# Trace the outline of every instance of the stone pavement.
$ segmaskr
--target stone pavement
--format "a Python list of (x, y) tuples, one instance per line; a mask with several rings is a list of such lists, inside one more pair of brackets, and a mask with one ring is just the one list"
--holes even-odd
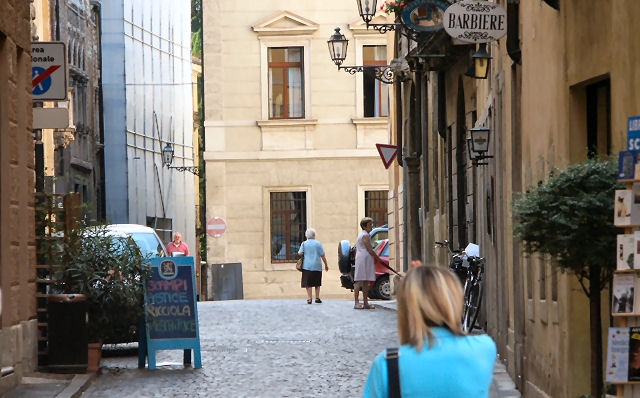
[(67, 375), (46, 373), (39, 373), (23, 377), (21, 383), (18, 387), (2, 396), (4, 398), (76, 398), (87, 388), (90, 382), (95, 376), (95, 374), (81, 374), (75, 375), (71, 374)]
[[(494, 368), (494, 377), (490, 392), (490, 398), (516, 398), (521, 397), (521, 393), (516, 388), (515, 384), (512, 380), (507, 372), (505, 365), (497, 359)], [(397, 301), (393, 300), (389, 301), (379, 301), (374, 304), (378, 309), (388, 310), (391, 312), (397, 312)]]
[[(137, 356), (124, 356), (103, 358), (98, 376), (81, 396), (85, 397), (134, 398), (188, 396), (225, 397), (352, 397), (361, 396), (371, 362), (376, 355), (387, 347), (397, 346), (396, 314), (393, 302), (377, 301), (376, 305), (393, 311), (381, 309), (354, 311), (352, 301), (327, 299), (321, 304), (307, 305), (304, 299), (258, 300), (203, 302), (198, 303), (203, 369), (195, 369), (182, 366), (182, 351), (162, 351), (158, 353), (158, 370), (137, 369)], [(47, 387), (30, 384), (27, 389), (15, 390), (10, 397), (41, 398), (76, 398), (86, 386), (75, 379), (55, 381)], [(490, 398), (505, 398), (520, 397), (501, 363), (497, 362)]]
[(183, 395), (209, 397), (348, 397), (361, 396), (370, 365), (374, 357), (386, 347), (397, 345), (396, 313), (380, 310), (355, 311), (351, 301), (326, 299), (322, 304), (307, 305), (305, 299), (257, 300), (201, 302), (198, 306), (199, 313), (203, 369), (182, 368), (182, 351), (160, 351), (157, 358), (159, 369), (154, 371), (137, 369), (137, 357), (103, 358), (101, 374), (81, 397), (170, 397)]

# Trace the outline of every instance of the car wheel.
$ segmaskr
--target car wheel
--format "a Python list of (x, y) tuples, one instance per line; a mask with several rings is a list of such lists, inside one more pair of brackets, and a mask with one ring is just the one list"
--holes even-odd
[(385, 275), (380, 277), (376, 280), (373, 291), (375, 292), (375, 295), (382, 299), (389, 300), (391, 299), (391, 286), (388, 273)]

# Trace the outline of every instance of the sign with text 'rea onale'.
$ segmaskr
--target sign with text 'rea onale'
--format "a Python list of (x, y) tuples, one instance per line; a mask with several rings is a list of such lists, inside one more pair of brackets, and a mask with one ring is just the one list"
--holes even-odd
[(66, 48), (65, 43), (61, 42), (32, 42), (31, 48), (32, 66), (32, 97), (33, 101), (63, 100), (67, 100), (67, 71)]
[(640, 115), (635, 117), (629, 117), (628, 122), (628, 151), (636, 151), (640, 150)]
[(483, 43), (495, 41), (504, 36), (507, 32), (507, 17), (505, 9), (498, 4), (482, 0), (463, 0), (448, 7), (444, 14), (444, 27), (446, 32), (452, 37), (461, 41), (469, 43)]
[(201, 361), (195, 278), (194, 257), (163, 257), (150, 259), (151, 275), (146, 283), (145, 296), (145, 311), (147, 346), (149, 369), (156, 369), (156, 351), (160, 350), (175, 349), (194, 350), (194, 368), (201, 368)]

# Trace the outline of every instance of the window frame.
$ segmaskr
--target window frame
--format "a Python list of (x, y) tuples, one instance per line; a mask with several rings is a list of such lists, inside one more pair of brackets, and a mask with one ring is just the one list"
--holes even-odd
[[(272, 117), (269, 115), (268, 120), (280, 120), (303, 119), (305, 118), (305, 102), (306, 86), (304, 76), (305, 78), (305, 52), (303, 46), (297, 46), (281, 47), (269, 46), (267, 49), (267, 71), (268, 93), (267, 91), (268, 108), (269, 112), (271, 108), (271, 104), (269, 101), (269, 94), (271, 87), (271, 83), (269, 77), (271, 68), (284, 68), (283, 79), (283, 85), (284, 89), (283, 96), (283, 117)], [(289, 95), (288, 78), (288, 68), (301, 67), (301, 86), (302, 94), (301, 98), (302, 106), (302, 116), (296, 117), (291, 117), (289, 114), (289, 103), (288, 99)], [(298, 62), (270, 62), (268, 56), (271, 49), (301, 49), (300, 54), (302, 60)]]
[[(387, 191), (387, 221), (389, 216), (390, 200), (392, 196), (392, 192), (389, 185), (379, 184), (371, 184), (367, 185), (358, 185), (358, 217), (356, 221), (358, 228), (358, 232), (361, 229), (359, 225), (360, 220), (365, 217), (365, 193), (368, 191)], [(376, 225), (377, 228), (381, 225)]]
[[(381, 81), (374, 78), (373, 82), (377, 85), (380, 92), (380, 96), (379, 100), (377, 104), (374, 103), (374, 109), (376, 104), (378, 109), (377, 109), (379, 116), (366, 116), (365, 113), (364, 99), (365, 101), (364, 92), (364, 81), (365, 75), (363, 72), (362, 77), (362, 112), (363, 118), (369, 119), (372, 118), (388, 118), (390, 109), (389, 89), (389, 85)], [(387, 51), (387, 47), (386, 43), (381, 45), (377, 44), (364, 44), (360, 47), (362, 59), (362, 65), (366, 66), (371, 65), (371, 66), (378, 65), (384, 65), (388, 63), (388, 60), (384, 60), (364, 61), (364, 51), (365, 47), (372, 47), (383, 46)], [(387, 106), (386, 115), (382, 115), (382, 100), (383, 88), (386, 88), (387, 100)]]
[[(311, 86), (310, 71), (311, 67), (310, 62), (311, 56), (310, 52), (311, 46), (311, 35), (300, 35), (298, 36), (259, 36), (261, 61), (260, 64), (261, 69), (260, 73), (261, 89), (261, 120), (266, 121), (273, 120), (277, 121), (298, 120), (310, 119), (311, 115)], [(283, 48), (285, 47), (302, 47), (302, 64), (303, 116), (295, 118), (282, 118), (270, 119), (269, 114), (269, 73), (268, 48)]]
[[(351, 27), (354, 39), (355, 57), (355, 65), (364, 65), (364, 46), (386, 46), (388, 59), (389, 54), (389, 44), (387, 41), (386, 35), (381, 35), (377, 32), (372, 33), (366, 31), (362, 32), (358, 29), (354, 27)], [(357, 118), (370, 119), (381, 119), (386, 120), (389, 116), (373, 117), (364, 117), (364, 78), (363, 73), (355, 73), (356, 95), (356, 112)], [(391, 99), (389, 99), (389, 105), (391, 108)], [(390, 108), (387, 112), (390, 113)], [(387, 65), (389, 62), (387, 58)]]
[(306, 200), (306, 225), (308, 229), (313, 221), (312, 208), (313, 199), (311, 186), (284, 186), (280, 187), (263, 187), (263, 226), (264, 234), (263, 247), (264, 271), (283, 271), (296, 270), (295, 265), (297, 261), (272, 262), (271, 251), (271, 193), (276, 193), (280, 192), (284, 193), (293, 192), (305, 192)]

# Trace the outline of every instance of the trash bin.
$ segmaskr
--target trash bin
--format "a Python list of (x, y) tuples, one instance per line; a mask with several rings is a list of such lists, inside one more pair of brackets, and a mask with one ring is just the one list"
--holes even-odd
[(88, 360), (87, 304), (85, 295), (79, 294), (57, 294), (49, 296), (48, 303), (48, 366), (50, 371), (60, 373), (85, 373), (87, 366)]

